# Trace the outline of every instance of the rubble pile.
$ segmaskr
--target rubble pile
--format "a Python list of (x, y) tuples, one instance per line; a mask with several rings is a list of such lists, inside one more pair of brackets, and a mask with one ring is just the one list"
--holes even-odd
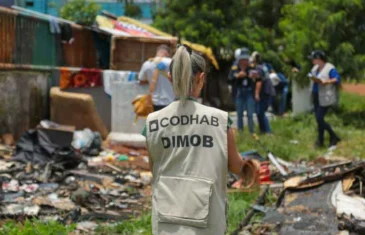
[[(132, 149), (124, 146), (105, 144), (105, 151), (100, 151), (102, 141), (98, 140), (92, 144), (86, 144), (81, 141), (76, 141), (79, 149), (71, 147), (71, 142), (75, 143), (72, 130), (70, 135), (63, 138), (64, 143), (59, 143), (61, 139), (53, 141), (49, 134), (39, 129), (26, 132), (17, 143), (16, 148), (8, 145), (0, 145), (0, 179), (2, 187), (0, 187), (0, 217), (13, 218), (36, 217), (44, 221), (53, 220), (68, 224), (72, 223), (90, 221), (103, 221), (112, 222), (130, 218), (139, 215), (148, 205), (145, 200), (150, 193), (150, 183), (152, 176), (148, 169), (148, 158), (145, 150)], [(92, 151), (87, 150), (81, 147), (92, 146)], [(91, 135), (95, 138), (99, 138), (98, 135)], [(83, 227), (82, 223), (77, 226)], [(99, 141), (99, 145), (94, 144)]]
[[(311, 162), (300, 161), (292, 163), (284, 161), (279, 158), (273, 159), (282, 166), (281, 170), (271, 161), (268, 163), (265, 158), (261, 158), (260, 181), (261, 185), (265, 184), (272, 188), (279, 188), (280, 192), (275, 206), (266, 207), (265, 202), (253, 204), (251, 210), (243, 220), (239, 227), (233, 234), (309, 234), (313, 235), (332, 234), (365, 234), (365, 191), (364, 187), (365, 175), (365, 161), (355, 160), (347, 160), (332, 156), (328, 157), (320, 157)], [(259, 212), (265, 215), (260, 223), (249, 223), (250, 219), (247, 216), (253, 216), (253, 212)], [(247, 157), (252, 158), (249, 154)], [(263, 176), (266, 175), (264, 180)]]

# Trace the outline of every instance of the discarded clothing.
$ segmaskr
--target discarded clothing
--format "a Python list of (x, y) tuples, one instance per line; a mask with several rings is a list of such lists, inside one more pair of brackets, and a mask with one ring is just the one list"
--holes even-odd
[(73, 37), (73, 33), (71, 25), (67, 23), (62, 23), (61, 26), (61, 40), (63, 43), (70, 44), (72, 43), (74, 39)]
[(52, 16), (49, 20), (50, 28), (50, 32), (53, 34), (59, 34), (61, 33), (61, 29), (59, 24)]
[(37, 164), (44, 165), (52, 161), (56, 164), (68, 168), (73, 168), (77, 166), (81, 161), (80, 157), (76, 155), (74, 151), (70, 148), (65, 148), (56, 144), (52, 142), (46, 134), (40, 130), (29, 130), (21, 137), (16, 146), (15, 154), (12, 159), (14, 161), (18, 161), (26, 164), (26, 163), (30, 162), (33, 164)]
[(51, 158), (52, 154), (57, 147), (53, 145), (47, 137), (43, 135), (39, 135), (38, 130), (30, 130), (23, 134), (23, 135), (18, 142), (16, 146), (16, 151), (14, 156), (12, 160), (26, 163), (29, 162), (44, 164), (48, 162)]
[(82, 88), (80, 87), (86, 88), (102, 86), (102, 77), (101, 70), (95, 69), (84, 69), (84, 68), (80, 70), (76, 69), (65, 68), (61, 68), (60, 71), (60, 87), (61, 89), (72, 88)]

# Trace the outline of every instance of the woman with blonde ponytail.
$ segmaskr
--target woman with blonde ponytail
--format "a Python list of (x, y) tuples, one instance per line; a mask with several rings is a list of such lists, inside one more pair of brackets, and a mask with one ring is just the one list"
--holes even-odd
[(173, 88), (177, 99), (167, 107), (148, 116), (145, 129), (143, 133), (146, 137), (149, 154), (149, 163), (153, 174), (152, 185), (152, 231), (154, 235), (223, 235), (226, 230), (226, 182), (228, 170), (243, 177), (246, 185), (251, 185), (257, 180), (256, 167), (249, 161), (243, 161), (237, 150), (233, 132), (230, 127), (232, 122), (229, 118), (227, 113), (217, 109), (205, 106), (196, 101), (199, 96), (204, 84), (206, 64), (204, 58), (191, 50), (188, 46), (184, 45), (179, 47), (171, 62), (169, 76), (173, 84)]

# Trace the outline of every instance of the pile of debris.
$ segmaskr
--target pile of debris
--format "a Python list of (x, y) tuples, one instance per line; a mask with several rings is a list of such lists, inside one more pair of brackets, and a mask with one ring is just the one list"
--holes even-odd
[(148, 169), (148, 159), (146, 150), (133, 149), (115, 144), (110, 146), (106, 143), (104, 152), (101, 147), (102, 141), (99, 135), (88, 130), (77, 132), (72, 128), (53, 124), (52, 128), (41, 126), (37, 129), (28, 131), (20, 138), (15, 147), (10, 147), (11, 143), (3, 143), (0, 148), (0, 155), (3, 159), (0, 163), (0, 179), (2, 187), (0, 187), (0, 216), (15, 219), (27, 217), (36, 217), (45, 221), (50, 220), (58, 221), (66, 224), (93, 220), (113, 222), (134, 217), (146, 209), (145, 196), (150, 194), (150, 183), (152, 176)]
[[(253, 158), (261, 161), (260, 178), (260, 183), (265, 189), (259, 199), (253, 206), (237, 229), (233, 234), (301, 234), (305, 235), (342, 234), (365, 234), (365, 192), (364, 188), (365, 174), (365, 161), (355, 160), (337, 159), (333, 156), (327, 157), (322, 157), (310, 162), (299, 161), (295, 163), (290, 163), (274, 156), (272, 153), (268, 152), (268, 161), (254, 152), (242, 154), (245, 158)], [(266, 207), (264, 199), (269, 187), (278, 189), (278, 198), (275, 207)], [(263, 220), (258, 223), (250, 223), (250, 219), (257, 212), (264, 214)], [(232, 184), (234, 188), (237, 182)]]

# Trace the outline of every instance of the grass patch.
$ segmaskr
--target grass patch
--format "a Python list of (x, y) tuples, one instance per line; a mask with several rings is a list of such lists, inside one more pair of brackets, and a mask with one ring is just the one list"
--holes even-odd
[(135, 219), (116, 224), (112, 226), (99, 226), (95, 232), (96, 235), (129, 235), (152, 235), (151, 214), (151, 212), (145, 212), (147, 213)]
[[(151, 219), (151, 215), (152, 214), (148, 213), (134, 220), (128, 221), (118, 224), (114, 226), (101, 226), (97, 229), (96, 234), (99, 235), (148, 235), (152, 235)], [(255, 201), (259, 194), (257, 191), (253, 193), (232, 193), (228, 194), (229, 207), (228, 214), (228, 234), (234, 231), (245, 216), (251, 204)], [(259, 220), (260, 216), (255, 216), (252, 220)]]
[[(232, 233), (238, 227), (239, 223), (243, 220), (247, 213), (251, 205), (256, 199), (259, 195), (259, 193), (258, 192), (252, 193), (246, 193), (234, 192), (236, 193), (232, 193), (228, 194), (229, 207), (228, 214), (228, 234)], [(260, 218), (257, 216), (252, 217), (252, 221), (258, 220)]]
[[(327, 152), (327, 148), (321, 149), (317, 149), (313, 146), (317, 136), (317, 125), (313, 114), (304, 114), (293, 117), (279, 118), (271, 123), (274, 136), (266, 135), (260, 136), (260, 140), (263, 145), (277, 156), (287, 160), (310, 160), (323, 155)], [(326, 117), (327, 122), (331, 124), (337, 134), (341, 137), (342, 141), (334, 152), (334, 155), (349, 158), (364, 158), (365, 148), (364, 142), (365, 114), (365, 98), (354, 94), (341, 93), (340, 108), (336, 111), (331, 111)], [(265, 151), (254, 139), (247, 135), (243, 134), (237, 138), (237, 145), (240, 151), (256, 150), (265, 156)], [(329, 141), (328, 134), (326, 132), (326, 145)], [(298, 144), (291, 143), (291, 141), (298, 141)]]
[(6, 222), (1, 226), (0, 235), (67, 235), (75, 229), (75, 225), (67, 226), (66, 226), (57, 222), (44, 222), (37, 220), (27, 220), (23, 223), (25, 224), (16, 223), (15, 221), (10, 220)]

